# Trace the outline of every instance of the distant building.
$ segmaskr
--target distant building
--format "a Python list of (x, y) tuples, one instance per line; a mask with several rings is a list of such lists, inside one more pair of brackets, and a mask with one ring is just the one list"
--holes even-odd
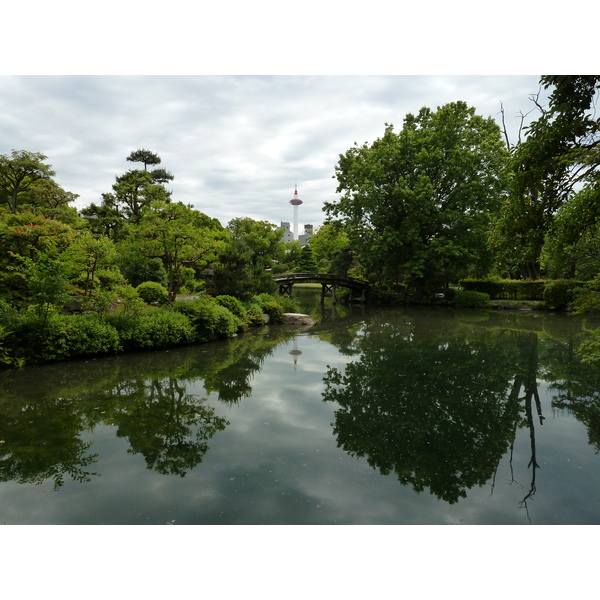
[[(294, 241), (294, 234), (290, 227), (290, 222), (281, 222), (281, 226), (277, 229), (284, 231), (283, 240), (286, 244)], [(298, 240), (301, 246), (305, 246), (313, 234), (313, 224), (306, 224), (304, 227), (304, 234), (298, 235)]]
[(281, 222), (279, 229), (284, 231), (283, 237), (283, 241), (286, 243), (290, 243), (294, 240), (294, 236), (293, 233), (290, 228), (290, 223), (288, 222)]
[(311, 224), (305, 224), (304, 229), (304, 234), (298, 235), (298, 239), (302, 247), (304, 247), (308, 242), (312, 236), (313, 234), (313, 225)]

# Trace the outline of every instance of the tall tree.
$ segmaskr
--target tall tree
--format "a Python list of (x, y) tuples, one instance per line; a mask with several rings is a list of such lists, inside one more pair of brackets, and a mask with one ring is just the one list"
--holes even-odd
[(385, 285), (408, 284), (420, 295), (442, 285), (454, 277), (485, 270), (490, 257), (486, 249), (486, 236), (490, 215), (498, 206), (505, 189), (507, 151), (502, 142), (500, 129), (492, 118), (483, 118), (463, 102), (453, 102), (434, 111), (423, 107), (417, 115), (407, 114), (401, 131), (394, 133), (392, 125), (387, 125), (383, 137), (369, 145), (355, 146), (342, 155), (336, 168), (337, 192), (343, 194), (338, 201), (325, 203), (325, 210), (329, 217), (342, 223), (353, 249), (368, 269), (370, 281)]
[(298, 264), (298, 271), (308, 273), (317, 273), (317, 264), (313, 255), (313, 252), (310, 244), (306, 244), (302, 249)]
[(0, 155), (0, 190), (4, 196), (5, 200), (13, 214), (17, 212), (17, 207), (19, 194), (26, 191), (36, 182), (41, 179), (48, 179), (55, 175), (50, 165), (43, 163), (47, 158), (45, 154), (31, 152), (23, 150), (13, 150), (10, 155)]
[(170, 202), (171, 192), (166, 189), (164, 183), (174, 179), (173, 175), (164, 169), (147, 170), (147, 165), (159, 164), (161, 160), (159, 156), (148, 150), (141, 149), (133, 152), (127, 157), (127, 161), (144, 163), (144, 169), (133, 169), (115, 178), (111, 193), (102, 194), (102, 204), (99, 206), (92, 204), (81, 212), (89, 218), (97, 220), (93, 225), (95, 231), (107, 233), (117, 240), (124, 222), (138, 223), (141, 218), (142, 209), (155, 201)]
[[(144, 164), (144, 171), (148, 171), (148, 165), (157, 165), (162, 162), (160, 157), (155, 153), (146, 149), (138, 149), (138, 150), (131, 152), (126, 161), (136, 162), (140, 162)], [(174, 179), (174, 176), (166, 170), (162, 168), (157, 168), (150, 171), (153, 181), (157, 183), (165, 183)]]
[[(553, 88), (547, 110), (534, 99), (541, 112), (541, 116), (528, 127), (526, 139), (513, 148), (511, 192), (494, 226), (491, 240), (497, 251), (500, 270), (508, 274), (538, 279), (541, 272), (541, 256), (548, 236), (564, 236), (560, 245), (575, 243), (600, 217), (598, 200), (600, 156), (600, 118), (594, 113), (600, 87), (600, 76), (541, 76), (540, 84), (546, 89)], [(590, 193), (594, 199), (590, 205)], [(587, 189), (583, 196), (578, 193)]]
[(132, 151), (126, 160), (133, 162), (140, 162), (144, 164), (144, 170), (147, 170), (147, 165), (156, 165), (161, 163), (161, 158), (155, 153), (149, 150), (145, 149), (139, 149), (135, 151)]

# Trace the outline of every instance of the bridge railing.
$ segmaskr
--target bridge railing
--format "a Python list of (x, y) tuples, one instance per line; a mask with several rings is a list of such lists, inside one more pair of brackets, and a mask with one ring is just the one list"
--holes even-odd
[(367, 289), (370, 287), (367, 283), (354, 279), (333, 274), (311, 273), (282, 273), (273, 275), (274, 280), (279, 283), (310, 283), (333, 284), (341, 285), (343, 287), (350, 287), (356, 289)]

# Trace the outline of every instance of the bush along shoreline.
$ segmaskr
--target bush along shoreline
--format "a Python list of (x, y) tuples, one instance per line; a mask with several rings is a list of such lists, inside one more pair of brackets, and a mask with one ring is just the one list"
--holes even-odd
[(181, 345), (203, 343), (227, 338), (251, 328), (270, 323), (281, 323), (283, 312), (296, 312), (297, 308), (290, 299), (268, 294), (258, 294), (245, 303), (232, 296), (203, 296), (177, 300), (169, 305), (157, 286), (146, 286), (139, 290), (128, 286), (120, 290), (118, 302), (102, 306), (82, 303), (80, 313), (68, 314), (49, 303), (31, 305), (20, 314), (7, 303), (0, 300), (0, 370), (27, 365), (136, 351), (158, 350)]

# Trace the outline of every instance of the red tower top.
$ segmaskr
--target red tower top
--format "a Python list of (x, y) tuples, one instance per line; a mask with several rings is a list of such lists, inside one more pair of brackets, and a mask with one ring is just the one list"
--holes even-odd
[(296, 186), (293, 199), (289, 201), (290, 204), (294, 206), (298, 206), (302, 204), (303, 202), (298, 196), (297, 188)]

